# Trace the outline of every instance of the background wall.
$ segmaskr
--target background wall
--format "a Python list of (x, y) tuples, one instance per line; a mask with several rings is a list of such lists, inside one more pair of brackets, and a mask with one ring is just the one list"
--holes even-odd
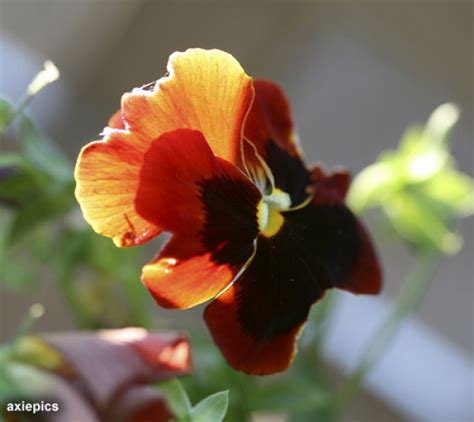
[[(473, 3), (466, 1), (409, 3), (404, 1), (364, 2), (258, 1), (234, 3), (223, 1), (14, 0), (1, 0), (0, 94), (16, 100), (45, 58), (51, 58), (62, 71), (62, 81), (45, 91), (31, 108), (46, 132), (74, 158), (82, 145), (97, 136), (112, 113), (118, 108), (121, 93), (163, 76), (169, 53), (191, 47), (220, 48), (233, 54), (251, 76), (273, 79), (282, 85), (289, 95), (308, 162), (322, 161), (329, 167), (343, 165), (356, 173), (374, 160), (383, 149), (394, 147), (408, 124), (426, 119), (434, 107), (451, 100), (460, 106), (464, 115), (453, 133), (453, 152), (462, 170), (473, 175)], [(473, 224), (469, 221), (461, 224), (466, 243), (462, 253), (445, 261), (417, 315), (464, 354), (474, 356), (473, 331)], [(380, 250), (387, 273), (384, 295), (390, 297), (397, 291), (411, 259), (406, 252), (393, 245)], [(39, 328), (54, 330), (68, 328), (70, 323), (51, 287), (46, 284), (39, 296), (49, 310)], [(8, 338), (32, 299), (4, 294), (2, 338)], [(397, 421), (401, 417), (386, 409), (379, 414)], [(175, 319), (175, 314), (157, 309), (166, 318)]]

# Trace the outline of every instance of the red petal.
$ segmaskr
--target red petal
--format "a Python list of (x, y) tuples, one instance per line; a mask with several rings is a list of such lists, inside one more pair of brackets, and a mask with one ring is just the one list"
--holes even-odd
[(190, 307), (208, 300), (221, 291), (232, 279), (234, 275), (252, 254), (254, 240), (259, 232), (256, 218), (258, 202), (261, 196), (256, 187), (233, 165), (214, 156), (208, 145), (200, 132), (184, 129), (180, 129), (163, 135), (154, 142), (145, 156), (136, 202), (138, 213), (154, 224), (173, 233), (173, 238), (157, 258), (144, 268), (142, 279), (158, 303), (165, 307)]
[(313, 187), (314, 195), (313, 201), (316, 203), (325, 204), (335, 204), (344, 202), (347, 193), (350, 185), (350, 180), (351, 178), (349, 172), (341, 170), (328, 174), (319, 166), (315, 166), (311, 171), (311, 182)]
[[(302, 153), (297, 142), (297, 136), (295, 132), (289, 104), (285, 94), (279, 86), (269, 81), (259, 80), (254, 82), (255, 88), (255, 100), (245, 124), (245, 137), (254, 144), (258, 152), (272, 171), (276, 186), (290, 195), (293, 206), (301, 205), (309, 196), (310, 177), (302, 159)], [(258, 168), (259, 163), (251, 161), (248, 166)], [(245, 156), (248, 161), (253, 156)]]
[(357, 294), (379, 294), (382, 288), (382, 273), (377, 255), (374, 249), (373, 244), (367, 232), (361, 223), (358, 223), (358, 230), (361, 241), (360, 252), (356, 260), (352, 269), (341, 282), (338, 287), (339, 287)]
[[(211, 223), (207, 214), (211, 205), (219, 206), (221, 212), (230, 219), (220, 223), (233, 224), (232, 218), (249, 218), (251, 223), (255, 219), (257, 204), (261, 196), (256, 187), (235, 167), (222, 159), (215, 157), (201, 132), (187, 129), (179, 129), (163, 135), (154, 141), (145, 155), (140, 175), (140, 181), (135, 202), (138, 213), (154, 225), (178, 235), (192, 239), (201, 239), (203, 229)], [(230, 204), (243, 209), (244, 216), (234, 214), (239, 210), (224, 208)], [(207, 193), (212, 194), (215, 204), (206, 203)], [(221, 216), (214, 212), (216, 218)], [(228, 197), (232, 193), (235, 197)]]
[(269, 81), (263, 80), (254, 80), (255, 94), (255, 100), (246, 121), (245, 128), (245, 136), (255, 145), (261, 156), (266, 157), (266, 145), (269, 140), (273, 140), (278, 146), (294, 156), (299, 155), (299, 148), (296, 142), (296, 136), (294, 129), (293, 120), (288, 100), (282, 89), (277, 85)]
[[(277, 335), (267, 339), (263, 338), (257, 338), (247, 331), (239, 319), (239, 299), (245, 292), (239, 291), (239, 283), (235, 283), (208, 306), (205, 311), (205, 319), (214, 340), (226, 358), (228, 362), (234, 369), (255, 375), (262, 375), (271, 374), (285, 370), (289, 367), (296, 353), (296, 340), (304, 322), (297, 324), (291, 329), (282, 334)], [(254, 298), (256, 304), (264, 298)]]
[[(354, 219), (360, 242), (358, 252), (351, 270), (339, 282), (338, 287), (360, 294), (375, 294), (379, 293), (382, 287), (382, 275), (379, 261), (368, 233), (360, 221)], [(328, 174), (321, 167), (315, 166), (311, 172), (311, 179), (314, 192), (313, 205), (325, 206), (344, 207), (343, 203), (350, 185), (350, 174), (345, 171), (339, 171)]]

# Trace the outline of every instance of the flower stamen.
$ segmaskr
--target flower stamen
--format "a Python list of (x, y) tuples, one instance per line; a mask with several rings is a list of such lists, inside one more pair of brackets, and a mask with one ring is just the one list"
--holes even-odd
[(264, 195), (257, 207), (257, 217), (260, 233), (266, 237), (271, 237), (278, 233), (284, 222), (284, 219), (280, 212), (287, 210), (291, 207), (291, 198), (287, 193), (275, 187), (270, 195)]

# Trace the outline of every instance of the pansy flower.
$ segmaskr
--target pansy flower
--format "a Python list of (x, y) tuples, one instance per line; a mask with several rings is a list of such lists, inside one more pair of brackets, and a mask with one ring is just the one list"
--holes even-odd
[(169, 59), (167, 76), (123, 95), (120, 111), (112, 117), (101, 141), (92, 142), (83, 148), (76, 165), (77, 197), (85, 218), (96, 232), (111, 238), (120, 247), (141, 245), (164, 231), (172, 235), (165, 247), (143, 270), (142, 280), (158, 304), (166, 308), (189, 308), (211, 300), (204, 313), (205, 320), (214, 340), (232, 367), (253, 374), (270, 374), (287, 369), (295, 355), (297, 338), (307, 318), (311, 305), (322, 298), (327, 289), (337, 287), (356, 293), (378, 293), (381, 286), (380, 269), (368, 234), (344, 203), (350, 177), (344, 172), (328, 174), (318, 167), (306, 168), (298, 143), (288, 102), (281, 89), (271, 82), (251, 79), (232, 56), (220, 50), (190, 49), (183, 53), (173, 53)]

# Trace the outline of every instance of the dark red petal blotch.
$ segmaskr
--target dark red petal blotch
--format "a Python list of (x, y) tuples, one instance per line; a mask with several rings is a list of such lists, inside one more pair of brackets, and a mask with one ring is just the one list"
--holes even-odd
[(135, 201), (137, 213), (152, 224), (159, 226), (173, 234), (172, 238), (156, 259), (144, 267), (142, 280), (160, 305), (166, 307), (187, 308), (209, 300), (221, 291), (252, 255), (254, 240), (258, 234), (256, 208), (261, 196), (257, 188), (232, 164), (214, 155), (201, 132), (185, 129), (179, 129), (163, 135), (154, 141), (145, 155), (140, 177), (140, 182)]

